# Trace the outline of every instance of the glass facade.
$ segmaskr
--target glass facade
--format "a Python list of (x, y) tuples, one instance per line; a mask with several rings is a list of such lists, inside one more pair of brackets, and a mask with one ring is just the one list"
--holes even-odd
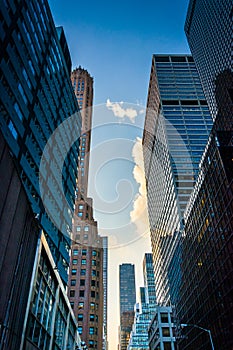
[[(1, 2), (1, 27), (0, 36), (2, 53), (0, 62), (1, 68), (0, 84), (1, 94), (1, 117), (0, 121), (1, 129), (14, 157), (17, 161), (19, 172), (34, 212), (46, 234), (49, 244), (63, 281), (67, 284), (67, 271), (69, 263), (69, 253), (71, 225), (71, 214), (74, 204), (77, 172), (78, 150), (78, 138), (80, 134), (81, 118), (77, 116), (75, 125), (69, 125), (64, 133), (57, 134), (57, 143), (50, 149), (49, 157), (44, 157), (42, 166), (43, 172), (39, 172), (41, 159), (46, 143), (56, 128), (69, 117), (78, 111), (78, 105), (74, 95), (69, 76), (70, 72), (70, 57), (63, 30), (55, 28), (47, 0), (17, 2), (10, 0)], [(62, 170), (62, 181), (59, 181), (59, 168), (63, 161), (62, 156), (66, 149), (68, 152)], [(39, 175), (44, 191), (42, 204), (39, 182)], [(68, 204), (66, 207), (61, 200), (61, 195), (63, 191)], [(69, 152), (68, 144), (73, 144)]]
[(130, 337), (130, 333), (132, 329), (132, 325), (134, 321), (134, 306), (136, 302), (135, 278), (135, 268), (133, 264), (123, 264), (119, 266), (119, 277), (120, 299), (120, 316), (119, 339), (119, 350), (126, 350), (127, 348)]
[(36, 269), (31, 297), (30, 309), (25, 324), (25, 332), (23, 333), (22, 342), (23, 349), (36, 349), (45, 350), (49, 349), (58, 350), (71, 349), (75, 350), (77, 346), (81, 344), (81, 340), (77, 331), (78, 326), (74, 316), (67, 296), (61, 280), (57, 271), (54, 270), (54, 260), (53, 260), (44, 235), (42, 234), (39, 250), (35, 263)]
[[(233, 304), (232, 300), (233, 290), (233, 265), (232, 261), (233, 243), (233, 166), (232, 162), (233, 148), (233, 82), (232, 59), (232, 18), (233, 14), (232, 1), (213, 1), (210, 7), (206, 0), (190, 1), (185, 27), (186, 32), (201, 79), (212, 114), (215, 121), (200, 164), (200, 173), (196, 185), (185, 214), (185, 225), (183, 241), (182, 264), (182, 281), (180, 291), (180, 299), (177, 305), (177, 316), (181, 323), (188, 323), (200, 325), (211, 331), (214, 347), (220, 350), (229, 350), (233, 348), (232, 323)], [(183, 331), (185, 337), (181, 338), (180, 345), (183, 349), (197, 348), (201, 349), (210, 349), (210, 341), (207, 333), (191, 327)]]
[(212, 0), (211, 3), (207, 0), (190, 0), (185, 25), (185, 30), (193, 57), (194, 57), (195, 61), (200, 78), (211, 113), (215, 120), (218, 111), (215, 93), (215, 81), (217, 74), (227, 69), (232, 69), (233, 62), (232, 49), (232, 25), (233, 19), (232, 0)]
[[(180, 234), (183, 228), (183, 215), (199, 171), (199, 162), (209, 135), (212, 126), (212, 122), (194, 62), (192, 56), (178, 55), (153, 55), (152, 65), (148, 95), (147, 110), (144, 129), (143, 142), (143, 149), (147, 190), (148, 206), (153, 257), (155, 271), (157, 302), (167, 303), (171, 296), (174, 304), (178, 296), (180, 278), (179, 259), (179, 246)], [(173, 259), (176, 254), (178, 259)]]
[(143, 267), (144, 287), (140, 287), (140, 304), (136, 304), (135, 311), (135, 315), (134, 322), (130, 336), (129, 344), (127, 350), (135, 350), (133, 349), (148, 350), (149, 346), (148, 332), (149, 326), (154, 316), (156, 309), (156, 303), (155, 282), (152, 258), (152, 254), (146, 252), (143, 262)]

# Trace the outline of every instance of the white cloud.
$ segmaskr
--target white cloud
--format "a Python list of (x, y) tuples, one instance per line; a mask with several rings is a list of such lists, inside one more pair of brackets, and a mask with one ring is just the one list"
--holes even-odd
[(147, 209), (146, 185), (144, 170), (143, 156), (142, 147), (142, 139), (137, 136), (136, 142), (133, 148), (132, 152), (133, 160), (134, 158), (135, 166), (133, 172), (134, 177), (136, 181), (139, 185), (139, 193), (135, 197), (133, 206), (133, 210), (130, 213), (131, 222), (132, 222), (136, 225), (138, 234), (142, 235), (149, 232), (149, 225)]
[(122, 108), (123, 102), (118, 103), (116, 102), (111, 102), (109, 98), (108, 100), (107, 98), (106, 107), (113, 112), (114, 116), (115, 116), (124, 120), (126, 117), (133, 123), (135, 123), (135, 119), (137, 115), (138, 115), (136, 110), (132, 108), (125, 108), (124, 110), (123, 106)]

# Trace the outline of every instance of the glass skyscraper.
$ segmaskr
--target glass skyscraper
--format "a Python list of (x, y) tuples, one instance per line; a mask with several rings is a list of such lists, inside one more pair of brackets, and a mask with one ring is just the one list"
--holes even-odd
[(219, 73), (230, 68), (232, 73), (233, 62), (232, 43), (233, 39), (232, 35), (233, 11), (233, 7), (232, 0), (210, 0), (190, 0), (185, 25), (185, 30), (193, 57), (194, 57), (197, 68), (204, 91), (212, 116), (215, 119), (218, 110), (215, 92), (215, 81)]
[(148, 95), (147, 108), (143, 138), (143, 149), (147, 190), (148, 206), (155, 277), (156, 281), (156, 295), (158, 303), (167, 303), (170, 299), (174, 304), (178, 297), (180, 278), (180, 263), (181, 253), (179, 243), (184, 223), (183, 218), (186, 206), (198, 175), (200, 159), (205, 147), (212, 125), (212, 121), (192, 56), (188, 55), (153, 55)]
[[(233, 78), (232, 33), (233, 5), (231, 0), (213, 1), (209, 2), (204, 0), (191, 1), (189, 5), (185, 28), (192, 53), (197, 66), (211, 112), (215, 121), (200, 164), (200, 173), (190, 201), (185, 214), (185, 226), (182, 244), (182, 282), (180, 290), (180, 297), (177, 307), (177, 316), (180, 322), (201, 325), (211, 331), (215, 348), (221, 350), (231, 350), (233, 346), (232, 325), (233, 303), (233, 264), (232, 260), (233, 242), (233, 169), (232, 157), (233, 153)], [(209, 335), (191, 327), (192, 328), (185, 328), (184, 336), (179, 340), (181, 349), (205, 349), (210, 348)]]
[(156, 303), (155, 282), (153, 266), (152, 255), (151, 253), (146, 253), (143, 260), (143, 267), (144, 287), (140, 287), (140, 304), (136, 304), (135, 311), (135, 315), (134, 322), (131, 333), (130, 338), (129, 344), (127, 350), (132, 350), (136, 349), (145, 350), (149, 349), (149, 345), (148, 332), (150, 323), (153, 318), (156, 311)]
[(126, 350), (130, 337), (130, 333), (132, 329), (132, 325), (134, 320), (134, 308), (136, 301), (135, 278), (135, 268), (133, 264), (126, 263), (119, 266), (119, 279), (120, 301), (120, 316), (119, 339), (119, 350)]
[[(48, 140), (58, 126), (79, 110), (70, 80), (71, 60), (63, 29), (55, 27), (47, 0), (31, 1), (27, 0), (23, 2), (7, 1), (1, 1), (1, 23), (0, 40), (2, 53), (0, 62), (1, 70), (0, 82), (1, 96), (1, 115), (0, 124), (3, 135), (12, 153), (13, 157), (17, 160), (18, 170), (26, 191), (34, 213), (45, 233), (57, 267), (63, 282), (67, 284), (67, 273), (69, 262), (70, 235), (72, 219), (72, 211), (74, 203), (77, 173), (78, 153), (81, 119), (78, 114), (75, 123), (68, 124), (56, 134), (56, 142), (47, 148), (48, 152), (41, 163), (42, 155)], [(39, 179), (43, 189), (43, 193), (40, 192)], [(64, 193), (65, 201), (60, 201)], [(66, 158), (62, 159), (65, 152)]]

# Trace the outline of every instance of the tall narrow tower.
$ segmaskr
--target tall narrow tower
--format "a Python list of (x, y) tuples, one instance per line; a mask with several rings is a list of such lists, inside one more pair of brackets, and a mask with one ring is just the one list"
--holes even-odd
[(120, 264), (119, 277), (120, 299), (120, 321), (119, 334), (120, 350), (126, 350), (127, 348), (130, 337), (130, 333), (132, 329), (132, 325), (134, 320), (134, 308), (136, 301), (135, 278), (135, 269), (133, 264)]
[(98, 234), (97, 222), (94, 219), (93, 214), (92, 199), (87, 197), (88, 185), (88, 177), (90, 154), (91, 131), (92, 121), (93, 87), (93, 79), (87, 71), (79, 67), (72, 72), (71, 79), (74, 91), (81, 110), (82, 120), (82, 125), (80, 143), (80, 154), (76, 192), (75, 213), (73, 223), (72, 239), (73, 239), (71, 256), (69, 282), (69, 299), (78, 323), (78, 329), (82, 338), (86, 343), (87, 347), (102, 350), (103, 338), (103, 303), (104, 299), (103, 286), (103, 243), (102, 239)]
[(81, 110), (82, 120), (82, 132), (80, 140), (80, 159), (78, 175), (78, 194), (84, 198), (88, 197), (87, 196), (88, 182), (90, 151), (91, 136), (92, 120), (93, 92), (93, 77), (91, 77), (87, 70), (84, 69), (79, 66), (79, 67), (72, 71), (71, 78), (72, 83), (73, 87), (79, 106)]

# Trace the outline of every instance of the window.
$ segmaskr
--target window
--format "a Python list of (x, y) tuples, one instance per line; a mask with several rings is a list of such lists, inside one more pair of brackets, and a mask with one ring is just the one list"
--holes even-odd
[(77, 263), (77, 259), (73, 259), (72, 262), (73, 265), (76, 265)]
[(79, 209), (83, 210), (82, 209), (85, 207), (83, 205), (79, 205)]
[(90, 335), (94, 335), (94, 327), (90, 327), (89, 329), (89, 333)]
[(171, 344), (170, 342), (164, 342), (164, 350), (171, 350), (172, 349)]
[(81, 276), (85, 276), (86, 274), (86, 269), (81, 269), (81, 274), (80, 272)]
[(81, 231), (81, 227), (79, 226), (77, 226), (76, 229), (77, 232)]
[(73, 251), (73, 255), (76, 256), (78, 255), (78, 249), (74, 249)]
[(17, 102), (14, 103), (14, 108), (17, 115), (20, 120), (22, 121), (23, 117), (22, 113), (19, 106)]
[(85, 286), (85, 281), (86, 280), (82, 279), (80, 281), (80, 286)]
[(24, 103), (27, 105), (27, 98), (25, 94), (24, 90), (21, 84), (19, 82), (18, 87), (18, 89), (20, 93), (22, 98), (23, 98)]
[(89, 231), (89, 226), (84, 226), (84, 231), (87, 231), (85, 232)]
[(13, 137), (17, 140), (18, 136), (18, 134), (11, 120), (10, 122), (9, 120), (8, 127)]
[(90, 305), (90, 309), (94, 310), (95, 308), (95, 303), (91, 302)]
[(74, 307), (74, 302), (70, 302), (70, 305), (73, 310)]
[(78, 314), (78, 321), (83, 321), (83, 314)]
[(70, 290), (70, 297), (74, 297), (75, 295), (75, 291), (74, 290)]
[(161, 320), (161, 322), (164, 323), (168, 323), (168, 314), (166, 313), (162, 313), (160, 314)]
[(96, 281), (94, 280), (91, 281), (91, 286), (94, 287), (95, 287), (96, 283)]
[(88, 234), (84, 234), (84, 239), (87, 240), (88, 238)]
[(72, 275), (76, 275), (77, 271), (77, 269), (72, 269), (71, 273)]
[(92, 252), (92, 256), (96, 256), (97, 254), (96, 250), (93, 250)]
[(92, 276), (96, 276), (96, 270), (92, 270)]
[(79, 302), (78, 305), (78, 309), (80, 309), (84, 308), (84, 302)]
[(168, 337), (170, 336), (170, 332), (168, 327), (164, 328), (162, 328), (162, 332), (163, 336)]
[(85, 291), (83, 290), (82, 289), (79, 293), (79, 297), (84, 297), (84, 295)]
[(95, 298), (95, 291), (91, 291), (91, 297), (94, 298)]
[(78, 217), (82, 217), (83, 213), (82, 212), (78, 212)]
[(86, 259), (82, 259), (81, 262), (82, 265), (86, 265)]
[(86, 249), (82, 249), (82, 255), (86, 255), (87, 254), (87, 250)]
[(82, 333), (82, 329), (83, 331), (82, 326), (78, 326), (78, 331), (81, 336)]
[(95, 315), (94, 314), (90, 314), (90, 321), (94, 322), (95, 318)]
[(71, 281), (71, 286), (75, 286), (76, 285), (76, 281), (77, 280), (73, 279)]
[(92, 266), (96, 266), (96, 260), (92, 260)]

